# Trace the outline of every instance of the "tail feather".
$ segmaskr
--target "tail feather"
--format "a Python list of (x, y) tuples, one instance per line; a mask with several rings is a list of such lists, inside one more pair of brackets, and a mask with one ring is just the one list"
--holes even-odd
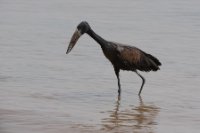
[(145, 55), (141, 61), (139, 66), (138, 69), (142, 71), (148, 71), (146, 72), (151, 71), (156, 71), (160, 69), (159, 66), (161, 66), (161, 64), (159, 60), (155, 57), (149, 54), (144, 53), (146, 54)]
[(156, 65), (161, 66), (162, 65), (160, 61), (155, 57), (150, 54), (146, 54), (146, 56), (150, 58), (151, 60), (155, 62)]

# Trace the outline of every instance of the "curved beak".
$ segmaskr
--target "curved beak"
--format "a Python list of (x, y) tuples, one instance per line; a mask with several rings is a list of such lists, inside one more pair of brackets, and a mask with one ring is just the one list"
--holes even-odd
[(71, 38), (68, 48), (66, 54), (68, 54), (73, 48), (80, 37), (81, 36), (81, 32), (77, 29), (76, 30)]

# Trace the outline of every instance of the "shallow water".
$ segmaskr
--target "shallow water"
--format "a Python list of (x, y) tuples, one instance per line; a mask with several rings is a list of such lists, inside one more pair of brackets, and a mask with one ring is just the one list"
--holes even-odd
[[(0, 5), (0, 60), (1, 64), (0, 69), (0, 133), (35, 133), (98, 132), (123, 133), (128, 132), (147, 133), (167, 133), (171, 132), (176, 133), (197, 133), (200, 129), (200, 91), (199, 87), (200, 83), (200, 51), (200, 2), (197, 0), (154, 0), (150, 2), (146, 0), (112, 1), (97, 1), (89, 0), (85, 1), (67, 0), (48, 1), (20, 0), (1, 0)], [(157, 72), (141, 73), (147, 80), (140, 98), (137, 94), (142, 81), (136, 74), (131, 72), (121, 71), (122, 96), (118, 99), (117, 92), (117, 81), (112, 66), (103, 55), (100, 47), (96, 42), (86, 35), (80, 38), (76, 46), (69, 55), (65, 55), (69, 40), (77, 25), (81, 20), (87, 20), (95, 31), (100, 35), (106, 39), (131, 45), (138, 47), (158, 57), (162, 63), (161, 70)]]

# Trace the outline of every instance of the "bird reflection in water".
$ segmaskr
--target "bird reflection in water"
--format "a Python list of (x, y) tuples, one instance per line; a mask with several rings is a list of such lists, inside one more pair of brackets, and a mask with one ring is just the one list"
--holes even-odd
[(157, 126), (156, 120), (156, 116), (157, 116), (159, 112), (159, 108), (154, 105), (148, 105), (143, 102), (142, 97), (139, 96), (139, 105), (137, 106), (129, 106), (132, 108), (123, 110), (120, 109), (120, 96), (118, 96), (115, 106), (115, 107), (112, 111), (108, 111), (109, 115), (110, 113), (109, 117), (102, 120), (102, 124), (103, 126), (102, 130), (105, 130), (111, 132), (121, 132), (126, 133), (124, 132), (129, 132), (146, 133), (144, 132), (152, 133), (154, 132), (154, 128), (156, 124)]

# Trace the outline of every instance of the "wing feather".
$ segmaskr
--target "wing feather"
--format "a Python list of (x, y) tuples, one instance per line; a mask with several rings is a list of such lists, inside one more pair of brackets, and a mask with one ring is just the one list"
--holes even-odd
[[(127, 70), (135, 70), (137, 69), (143, 71), (151, 71), (151, 70), (155, 71), (159, 69), (158, 65), (162, 64), (157, 60), (158, 59), (151, 55), (147, 54), (141, 50), (135, 47), (127, 46), (122, 46), (118, 45), (117, 47), (118, 55), (117, 54), (119, 62), (121, 62), (120, 66), (121, 66), (122, 69)], [(155, 60), (156, 59), (156, 62)]]

